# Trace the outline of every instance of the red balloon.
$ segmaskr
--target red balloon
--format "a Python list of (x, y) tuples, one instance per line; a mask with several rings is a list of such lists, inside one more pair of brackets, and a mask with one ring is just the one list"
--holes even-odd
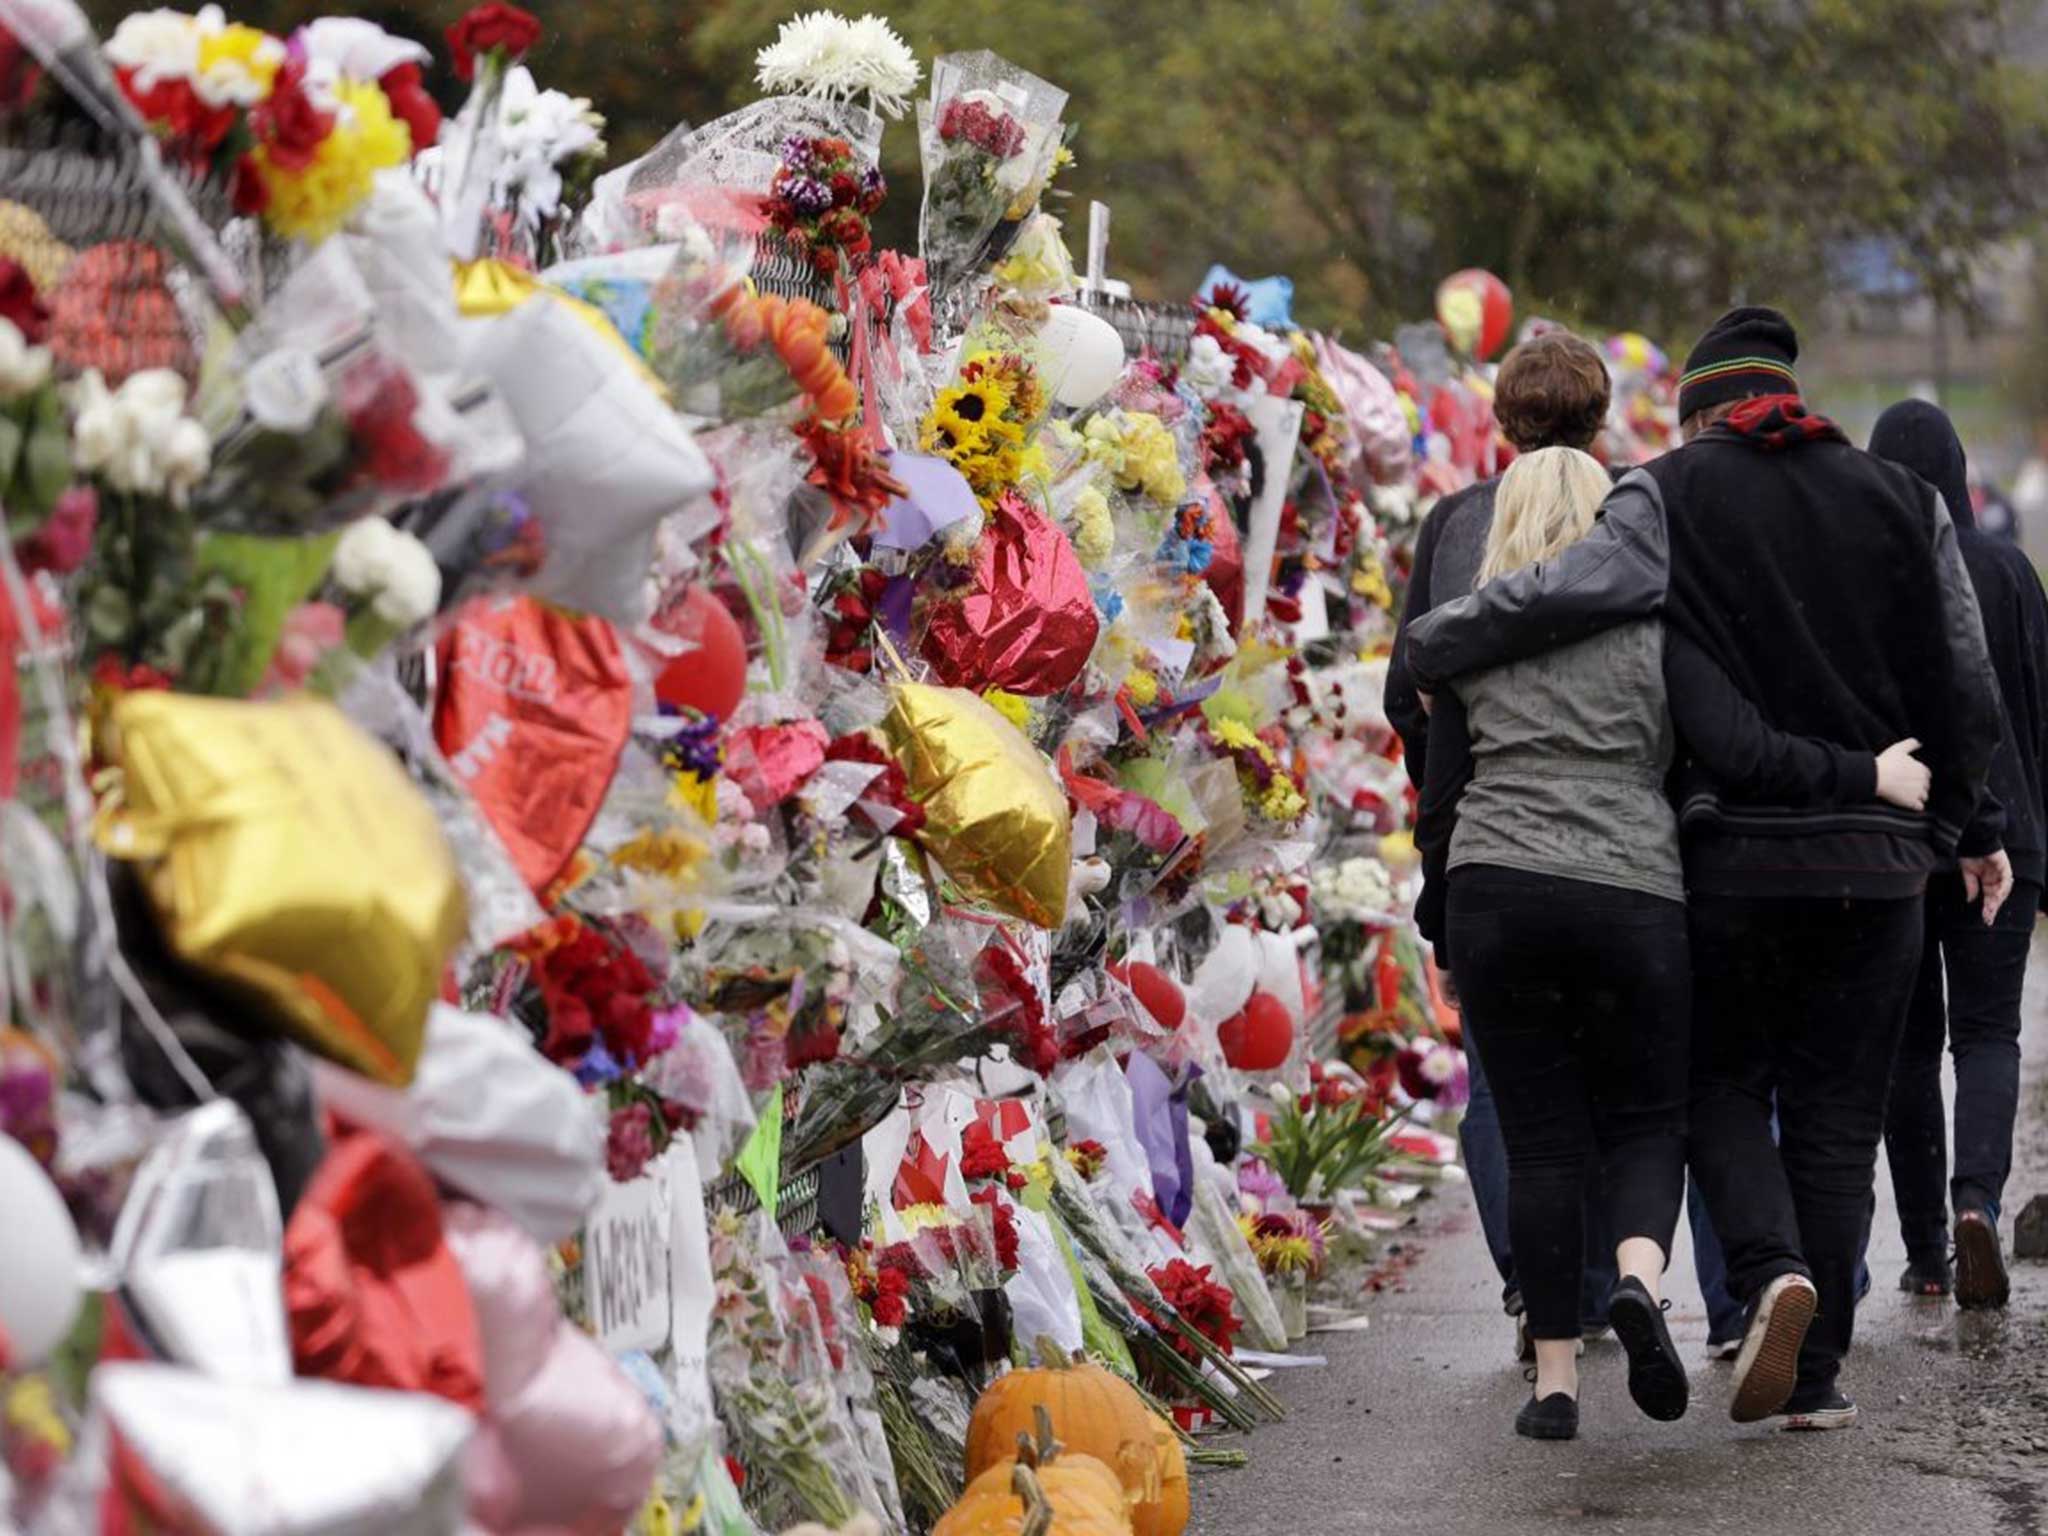
[(1435, 313), (1458, 349), (1482, 360), (1492, 357), (1506, 342), (1512, 325), (1513, 311), (1512, 297), (1505, 283), (1489, 271), (1475, 268), (1461, 270), (1444, 279), (1436, 293)]
[(727, 721), (745, 693), (747, 657), (745, 638), (730, 611), (704, 586), (692, 586), (681, 600), (654, 619), (654, 628), (688, 643), (692, 647), (668, 662), (655, 680), (656, 698), (672, 707), (693, 709)]
[(1292, 1050), (1294, 1033), (1293, 1023), (1284, 1004), (1270, 993), (1254, 991), (1243, 1010), (1227, 1019), (1219, 1027), (1219, 1039), (1227, 1063), (1238, 1070), (1252, 1072), (1270, 1071), (1284, 1064)]
[(1182, 989), (1170, 976), (1158, 967), (1142, 962), (1112, 964), (1107, 968), (1110, 974), (1132, 991), (1141, 1005), (1161, 1029), (1172, 1032), (1177, 1030), (1185, 1019), (1186, 1003)]

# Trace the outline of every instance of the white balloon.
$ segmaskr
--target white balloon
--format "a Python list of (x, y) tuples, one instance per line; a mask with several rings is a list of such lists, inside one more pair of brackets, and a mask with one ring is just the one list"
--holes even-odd
[(1037, 336), (1052, 358), (1048, 370), (1061, 380), (1056, 391), (1058, 403), (1075, 409), (1094, 403), (1110, 390), (1123, 370), (1125, 356), (1123, 340), (1111, 324), (1091, 312), (1073, 305), (1054, 305)]
[(1216, 946), (1204, 960), (1186, 988), (1189, 1011), (1194, 1018), (1214, 1026), (1243, 1008), (1256, 984), (1259, 967), (1258, 947), (1249, 929), (1234, 924), (1225, 926)]
[(0, 1224), (7, 1236), (0, 1243), (0, 1327), (5, 1329), (10, 1362), (16, 1368), (32, 1368), (44, 1362), (69, 1331), (80, 1302), (80, 1250), (77, 1232), (58, 1192), (35, 1159), (13, 1138), (0, 1134)]

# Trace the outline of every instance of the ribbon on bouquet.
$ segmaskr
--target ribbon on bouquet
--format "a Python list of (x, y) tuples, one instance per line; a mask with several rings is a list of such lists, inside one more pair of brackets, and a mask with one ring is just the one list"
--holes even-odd
[(862, 267), (851, 285), (842, 271), (837, 280), (840, 305), (851, 321), (850, 371), (861, 396), (863, 409), (862, 436), (878, 453), (888, 446), (883, 435), (882, 388), (885, 378), (892, 386), (903, 378), (904, 365), (887, 327), (891, 315), (902, 316), (920, 353), (930, 350), (932, 326), (928, 286), (923, 262), (886, 249)]

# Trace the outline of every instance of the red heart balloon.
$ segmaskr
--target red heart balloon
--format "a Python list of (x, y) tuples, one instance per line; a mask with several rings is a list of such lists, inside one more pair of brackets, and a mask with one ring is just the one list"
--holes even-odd
[(1219, 1028), (1219, 1039), (1227, 1064), (1239, 1070), (1253, 1072), (1271, 1071), (1284, 1064), (1292, 1050), (1294, 1034), (1293, 1024), (1284, 1004), (1270, 993), (1254, 991), (1243, 1010), (1223, 1021)]
[(1107, 968), (1110, 974), (1129, 989), (1160, 1028), (1169, 1032), (1177, 1031), (1185, 1018), (1186, 1002), (1181, 987), (1160, 968), (1144, 962), (1114, 963)]
[(674, 707), (693, 709), (724, 721), (730, 718), (746, 689), (747, 653), (744, 635), (729, 609), (706, 587), (691, 586), (681, 600), (653, 620), (653, 627), (688, 644), (690, 648), (667, 662), (654, 682), (657, 699)]
[(435, 738), (534, 891), (544, 890), (568, 864), (599, 809), (629, 734), (632, 707), (631, 684), (614, 630), (602, 619), (578, 616), (524, 597), (480, 600), (461, 610), (439, 649), (441, 688), (434, 715)]
[(1097, 640), (1099, 621), (1086, 576), (1065, 532), (1020, 496), (1007, 495), (996, 504), (977, 556), (973, 584), (962, 594), (931, 607), (921, 651), (944, 683), (977, 691), (996, 688), (1035, 698), (1063, 692), (1082, 671)]

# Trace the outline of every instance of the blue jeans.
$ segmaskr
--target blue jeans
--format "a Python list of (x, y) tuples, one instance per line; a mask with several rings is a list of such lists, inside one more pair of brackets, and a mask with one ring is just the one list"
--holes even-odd
[[(1467, 1050), (1471, 1095), (1459, 1132), (1466, 1169), (1489, 1253), (1503, 1283), (1503, 1303), (1512, 1314), (1521, 1311), (1520, 1294), (1509, 1237), (1507, 1156), (1494, 1099), (1475, 1051)], [(1581, 1318), (1587, 1327), (1606, 1327), (1609, 1297), (1617, 1280), (1614, 1251), (1597, 1217), (1602, 1207), (1597, 1199), (1587, 1198), (1587, 1250), (1581, 1292)], [(1589, 1181), (1598, 1177), (1597, 1160), (1589, 1160)]]

